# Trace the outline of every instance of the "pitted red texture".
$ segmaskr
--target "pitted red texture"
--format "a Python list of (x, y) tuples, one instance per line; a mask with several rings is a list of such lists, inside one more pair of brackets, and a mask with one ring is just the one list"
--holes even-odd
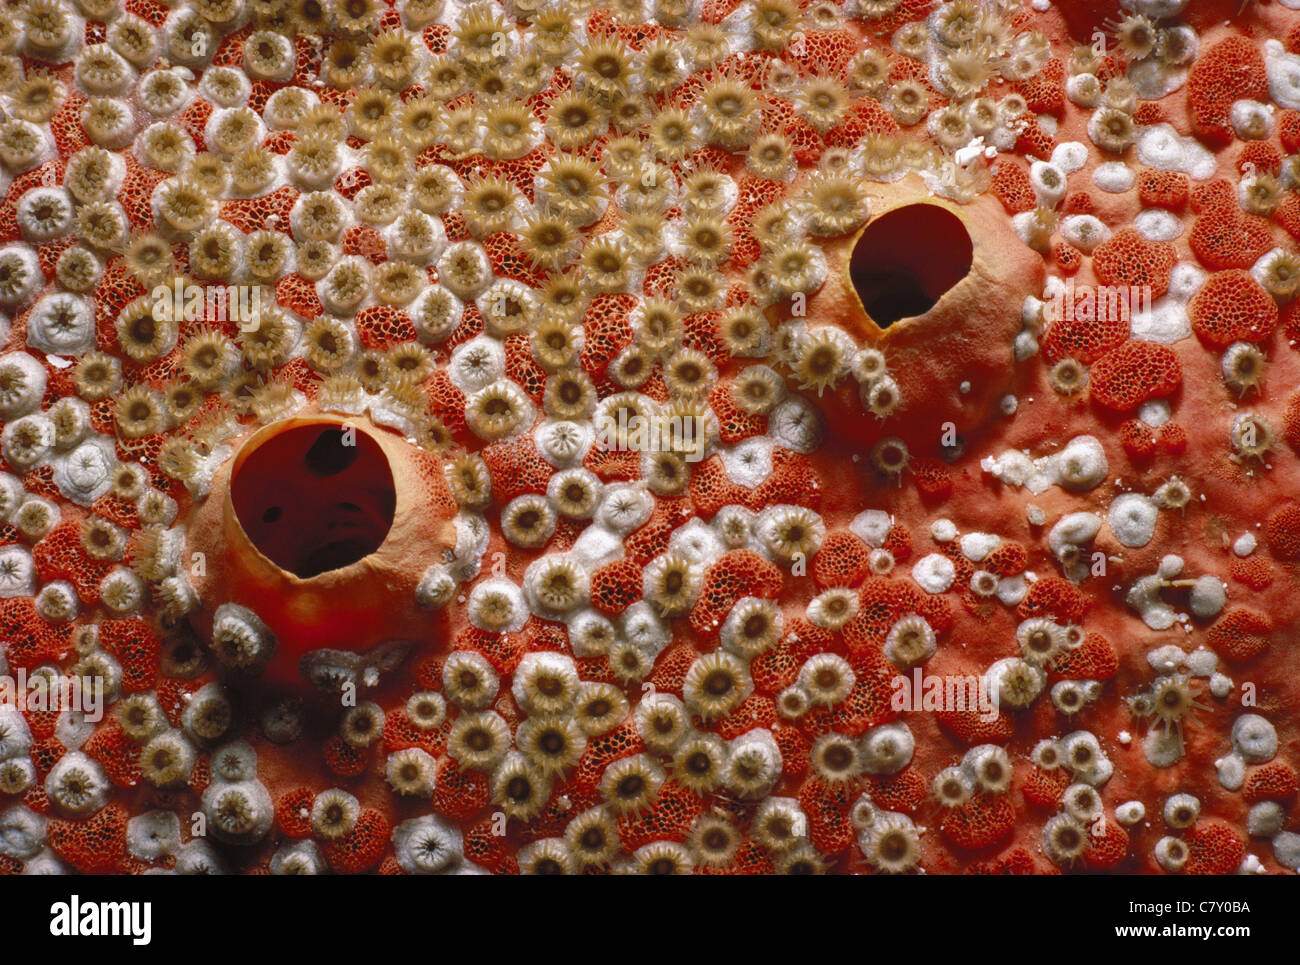
[(824, 646), (829, 646), (832, 639), (829, 632), (812, 624), (803, 617), (797, 617), (789, 623), (781, 639), (771, 648), (751, 660), (750, 673), (757, 690), (772, 696), (794, 683), (804, 662), (811, 654)]
[(1274, 568), (1263, 556), (1253, 555), (1244, 559), (1234, 555), (1229, 558), (1229, 571), (1232, 579), (1256, 591), (1261, 591), (1272, 585), (1277, 577)]
[(1285, 761), (1275, 760), (1251, 769), (1247, 775), (1242, 790), (1242, 798), (1252, 804), (1267, 800), (1284, 801), (1294, 798), (1300, 785), (1295, 769)]
[(799, 787), (797, 798), (808, 820), (809, 836), (814, 846), (824, 854), (833, 855), (846, 851), (856, 839), (855, 829), (849, 817), (850, 810), (859, 792), (858, 781), (828, 781), (814, 775), (806, 779)]
[(1010, 835), (1016, 823), (1015, 809), (1005, 795), (976, 796), (960, 807), (946, 810), (939, 822), (939, 832), (956, 846), (970, 850), (976, 850), (994, 845)]
[(1282, 152), (1270, 142), (1256, 140), (1246, 142), (1237, 158), (1236, 167), (1239, 173), (1246, 174), (1264, 173), (1275, 175), (1279, 173), (1283, 158)]
[(1282, 146), (1288, 153), (1294, 153), (1300, 149), (1300, 111), (1288, 110), (1279, 111), (1276, 116), (1276, 124), (1278, 136)]
[(122, 669), (122, 690), (128, 692), (151, 691), (156, 687), (160, 671), (160, 645), (154, 630), (145, 622), (137, 617), (102, 621), (99, 626), (101, 647), (119, 661)]
[(1059, 269), (1066, 274), (1077, 272), (1083, 263), (1083, 254), (1077, 247), (1065, 242), (1058, 242), (1053, 245), (1052, 250), (1053, 259)]
[(1144, 206), (1165, 208), (1171, 210), (1179, 210), (1187, 205), (1190, 193), (1188, 176), (1181, 172), (1144, 169), (1138, 175), (1139, 199)]
[(1105, 680), (1114, 677), (1119, 667), (1119, 657), (1112, 644), (1098, 632), (1088, 632), (1080, 646), (1060, 653), (1051, 662), (1049, 675), (1051, 680), (1076, 679)]
[(894, 812), (913, 813), (927, 798), (929, 791), (924, 777), (916, 767), (908, 766), (896, 774), (869, 778), (871, 798), (878, 806)]
[(1069, 782), (1069, 776), (1063, 769), (1045, 770), (1035, 766), (1025, 776), (1021, 789), (1026, 801), (1033, 806), (1047, 810), (1055, 810), (1059, 806)]
[(1076, 190), (1067, 194), (1062, 204), (1062, 211), (1066, 214), (1094, 214), (1096, 210), (1096, 203), (1090, 194), (1084, 190)]
[(846, 530), (837, 530), (829, 533), (813, 560), (812, 574), (815, 582), (822, 588), (837, 587), (857, 587), (869, 573), (871, 548), (856, 535)]
[(777, 566), (750, 550), (734, 550), (723, 555), (706, 572), (699, 595), (690, 613), (690, 626), (698, 633), (705, 635), (716, 634), (723, 619), (738, 599), (745, 597), (775, 598), (780, 592), (784, 582), (783, 574)]
[(1073, 584), (1059, 577), (1052, 576), (1032, 582), (1028, 593), (1017, 609), (1017, 616), (1021, 621), (1037, 617), (1047, 617), (1065, 624), (1078, 624), (1091, 606), (1088, 598)]
[(387, 247), (384, 238), (374, 227), (367, 225), (351, 225), (344, 231), (341, 243), (341, 249), (344, 255), (362, 257), (373, 265), (380, 265), (387, 261)]
[(1120, 427), (1121, 445), (1131, 461), (1137, 463), (1149, 459), (1155, 452), (1157, 448), (1155, 433), (1153, 429), (1145, 423), (1137, 419), (1128, 419)]
[(1279, 316), (1276, 302), (1255, 280), (1249, 272), (1237, 269), (1214, 273), (1201, 287), (1188, 305), (1188, 314), (1193, 330), (1204, 343), (1215, 348), (1222, 349), (1238, 341), (1260, 342), (1266, 340), (1276, 328)]
[(1246, 661), (1261, 654), (1269, 645), (1269, 635), (1273, 629), (1271, 620), (1265, 615), (1240, 607), (1232, 607), (1207, 631), (1207, 643), (1220, 655), (1232, 661)]
[(1274, 511), (1267, 519), (1265, 532), (1269, 549), (1274, 557), (1281, 561), (1292, 562), (1300, 560), (1300, 505), (1293, 503), (1287, 503)]
[(524, 435), (513, 439), (492, 443), (482, 451), (482, 458), (488, 467), (491, 477), (493, 496), (504, 503), (526, 493), (544, 494), (555, 469), (539, 452), (531, 436)]
[[(546, 279), (546, 273), (534, 268), (530, 259), (514, 235), (506, 232), (499, 232), (488, 236), (483, 243), (495, 275), (522, 283), (532, 288), (540, 287)], [(526, 194), (531, 195), (532, 173), (527, 178), (529, 186)]]
[(1002, 158), (996, 167), (991, 183), (991, 191), (1002, 203), (1009, 214), (1023, 213), (1033, 210), (1037, 202), (1035, 193), (1026, 170), (1021, 162), (1008, 158)]
[(99, 584), (115, 564), (109, 561), (91, 559), (81, 545), (79, 519), (66, 519), (36, 543), (32, 550), (32, 559), (38, 573), (44, 581), (62, 580), (70, 581), (83, 604), (90, 605), (98, 600)]
[(1171, 420), (1160, 427), (1156, 433), (1157, 444), (1168, 453), (1175, 455), (1182, 454), (1187, 448), (1187, 438), (1185, 429), (1178, 423)]
[(120, 788), (132, 787), (138, 783), (141, 774), (138, 761), (141, 746), (126, 735), (116, 721), (110, 720), (100, 726), (81, 749), (88, 756), (99, 762), (112, 782)]
[(125, 807), (117, 802), (112, 802), (88, 819), (75, 821), (58, 819), (50, 822), (46, 830), (46, 841), (58, 855), (83, 874), (110, 874), (117, 870), (118, 864), (126, 858), (126, 840), (129, 815)]
[(1248, 269), (1272, 247), (1272, 236), (1268, 221), (1259, 216), (1243, 212), (1232, 197), (1225, 201), (1211, 200), (1200, 208), (1189, 235), (1189, 243), (1193, 253), (1205, 267), (1212, 270), (1231, 269)]
[(590, 739), (585, 752), (574, 770), (572, 781), (581, 790), (592, 791), (596, 789), (607, 766), (615, 761), (640, 753), (645, 747), (637, 731), (635, 722), (629, 719), (607, 733)]
[(613, 615), (621, 614), (629, 606), (641, 598), (642, 590), (642, 567), (629, 557), (609, 563), (595, 570), (590, 577), (590, 597), (593, 606), (600, 611)]
[(727, 445), (734, 445), (748, 438), (765, 434), (768, 426), (767, 416), (746, 413), (735, 403), (731, 383), (722, 381), (709, 394), (709, 404), (718, 422), (720, 440)]
[(625, 849), (630, 852), (653, 841), (684, 841), (704, 808), (703, 801), (693, 792), (669, 780), (660, 789), (654, 801), (646, 811), (621, 816), (617, 822), (619, 838)]
[(1176, 250), (1169, 243), (1149, 241), (1134, 228), (1123, 227), (1094, 249), (1092, 260), (1093, 269), (1099, 281), (1106, 286), (1130, 286), (1149, 291), (1150, 298), (1155, 299), (1167, 293), (1170, 273), (1177, 260)]
[(898, 124), (876, 100), (862, 99), (853, 103), (840, 123), (823, 135), (826, 144), (832, 147), (839, 147), (855, 145), (864, 137), (871, 134), (896, 134), (899, 130)]
[(1236, 831), (1221, 821), (1202, 821), (1189, 830), (1183, 837), (1190, 853), (1183, 869), (1184, 874), (1199, 876), (1232, 874), (1239, 868), (1245, 852), (1245, 842)]
[(636, 304), (634, 297), (626, 294), (602, 294), (593, 299), (583, 318), (584, 343), (580, 358), (581, 366), (594, 381), (602, 377), (607, 366), (632, 340), (632, 329), (629, 319), (629, 314)]
[[(1129, 338), (1130, 324), (1127, 309), (1116, 303), (1117, 311), (1104, 310), (1099, 316), (1094, 303), (1084, 312), (1084, 304), (1076, 296), (1072, 304), (1064, 299), (1060, 317), (1053, 318), (1044, 335), (1041, 347), (1045, 363), (1054, 364), (1064, 358), (1073, 358), (1088, 366), (1125, 342)], [(1092, 300), (1092, 292), (1084, 292), (1085, 296)]]
[(1006, 711), (1001, 710), (991, 719), (987, 719), (977, 708), (966, 710), (944, 710), (935, 712), (935, 717), (939, 724), (965, 745), (972, 746), (987, 743), (1004, 743), (1013, 736), (1015, 725), (1013, 719)]
[(322, 854), (332, 869), (338, 873), (357, 874), (374, 867), (383, 855), (391, 833), (389, 822), (380, 811), (365, 807), (358, 816), (352, 829), (340, 838), (323, 843)]
[(394, 306), (382, 305), (364, 307), (355, 316), (355, 324), (361, 344), (368, 349), (386, 349), (401, 343), (412, 342), (416, 339), (416, 331), (407, 313), (401, 309)]
[(1026, 80), (1017, 82), (1013, 88), (1024, 97), (1029, 110), (1037, 114), (1058, 114), (1065, 106), (1065, 65), (1060, 58), (1054, 57), (1049, 59), (1035, 75)]
[(1104, 870), (1115, 867), (1127, 856), (1130, 842), (1128, 832), (1117, 821), (1102, 820), (1099, 834), (1095, 826), (1090, 828), (1088, 843), (1083, 856), (1083, 862), (1089, 869)]
[(1257, 45), (1246, 37), (1234, 36), (1220, 41), (1198, 55), (1188, 75), (1187, 90), (1193, 128), (1202, 138), (1215, 143), (1226, 143), (1234, 136), (1227, 116), (1233, 102), (1244, 99), (1268, 101), (1268, 81), (1263, 57)]
[(324, 309), (316, 290), (315, 285), (297, 273), (290, 273), (277, 282), (275, 289), (277, 303), (282, 307), (306, 319), (311, 319), (323, 314)]
[(1118, 412), (1129, 412), (1147, 400), (1171, 396), (1182, 383), (1182, 370), (1178, 357), (1169, 346), (1135, 339), (1131, 339), (1101, 357), (1090, 369), (1091, 398), (1094, 402), (1106, 409)]
[(1035, 120), (1030, 120), (1017, 137), (1016, 150), (1028, 156), (1043, 157), (1050, 157), (1057, 146), (1055, 139)]
[(1143, 102), (1133, 112), (1133, 119), (1138, 126), (1148, 126), (1167, 122), (1168, 116), (1162, 105), (1154, 102)]
[(643, 566), (666, 551), (672, 532), (692, 515), (692, 500), (679, 497), (675, 499), (659, 500), (646, 523), (625, 538), (624, 545), (627, 556)]
[[(921, 496), (930, 504), (939, 503), (949, 498), (953, 494), (954, 484), (952, 474), (942, 461), (927, 457), (919, 457), (912, 460), (909, 466), (913, 482)], [(902, 557), (895, 553), (896, 560), (906, 558), (906, 554)]]
[(315, 794), (308, 788), (300, 787), (286, 793), (280, 797), (275, 806), (275, 821), (283, 833), (292, 838), (300, 839), (310, 837), (312, 833), (310, 815), (315, 799)]
[(748, 505), (751, 501), (751, 490), (732, 481), (727, 474), (720, 456), (712, 455), (697, 464), (688, 485), (690, 498), (700, 516), (707, 519), (712, 517), (725, 505)]
[(772, 473), (754, 489), (747, 502), (750, 509), (758, 512), (770, 505), (792, 504), (816, 510), (820, 505), (824, 494), (821, 476), (808, 457), (780, 446), (774, 446), (772, 450)]
[(367, 750), (347, 743), (341, 736), (335, 734), (326, 739), (323, 748), (323, 760), (330, 772), (339, 777), (348, 778), (356, 777), (364, 772), (369, 762)]
[(490, 802), (489, 776), (481, 772), (463, 769), (450, 757), (440, 758), (436, 771), (433, 807), (439, 814), (454, 820), (467, 821), (477, 816)]
[(220, 206), (220, 217), (245, 233), (249, 233), (273, 226), (288, 227), (289, 214), (299, 197), (299, 191), (291, 185), (285, 185), (260, 198), (250, 199), (238, 199), (222, 202)]

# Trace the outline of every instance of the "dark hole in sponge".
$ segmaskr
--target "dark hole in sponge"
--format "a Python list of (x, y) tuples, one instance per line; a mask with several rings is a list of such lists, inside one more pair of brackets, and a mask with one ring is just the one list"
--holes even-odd
[(854, 246), (849, 265), (850, 278), (867, 314), (882, 330), (902, 319), (921, 315), (933, 308), (943, 294), (969, 273), (973, 259), (973, 244), (961, 220), (941, 206), (921, 203), (895, 209), (869, 223)]
[(377, 550), (383, 544), (395, 516), (396, 494), (393, 475), (382, 449), (369, 435), (335, 426), (305, 425), (269, 437), (236, 465), (231, 484), (231, 496), (237, 517), (254, 546), (276, 565), (304, 579), (351, 565)]
[(350, 467), (358, 458), (358, 448), (344, 431), (338, 428), (329, 428), (322, 431), (305, 456), (304, 463), (311, 472), (322, 477), (334, 476)]

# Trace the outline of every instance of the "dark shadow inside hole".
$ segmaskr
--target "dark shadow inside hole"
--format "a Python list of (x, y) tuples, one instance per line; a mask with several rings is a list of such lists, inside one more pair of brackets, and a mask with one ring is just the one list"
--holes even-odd
[(304, 463), (311, 472), (322, 477), (334, 476), (350, 467), (356, 461), (359, 447), (349, 444), (343, 429), (335, 427), (322, 431), (305, 456)]
[(304, 579), (347, 566), (378, 550), (387, 536), (395, 514), (396, 492), (391, 470), (380, 446), (368, 435), (334, 426), (309, 425), (293, 428), (267, 439), (237, 465), (231, 480), (231, 497), (238, 520), (254, 546), (277, 566)]
[(969, 273), (973, 259), (973, 244), (961, 220), (945, 209), (933, 204), (914, 204), (898, 208), (869, 223), (855, 245), (849, 263), (850, 278), (867, 314), (882, 330), (902, 319), (922, 315), (934, 307), (943, 294)]

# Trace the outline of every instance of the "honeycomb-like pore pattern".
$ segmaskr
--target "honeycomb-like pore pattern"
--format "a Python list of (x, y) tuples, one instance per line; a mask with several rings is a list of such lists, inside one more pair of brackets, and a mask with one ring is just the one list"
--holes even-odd
[[(1300, 15), (1284, 4), (950, 0), (705, 0), (701, 4), (428, 0), (330, 2), (18, 0), (0, 27), (0, 664), (4, 677), (102, 687), (102, 716), (0, 703), (0, 873), (532, 873), (1217, 874), (1294, 871), (1299, 723), (1292, 719), (1300, 557)], [(326, 421), (330, 441), (365, 432), (357, 473), (342, 449), (283, 456), (297, 426)]]

